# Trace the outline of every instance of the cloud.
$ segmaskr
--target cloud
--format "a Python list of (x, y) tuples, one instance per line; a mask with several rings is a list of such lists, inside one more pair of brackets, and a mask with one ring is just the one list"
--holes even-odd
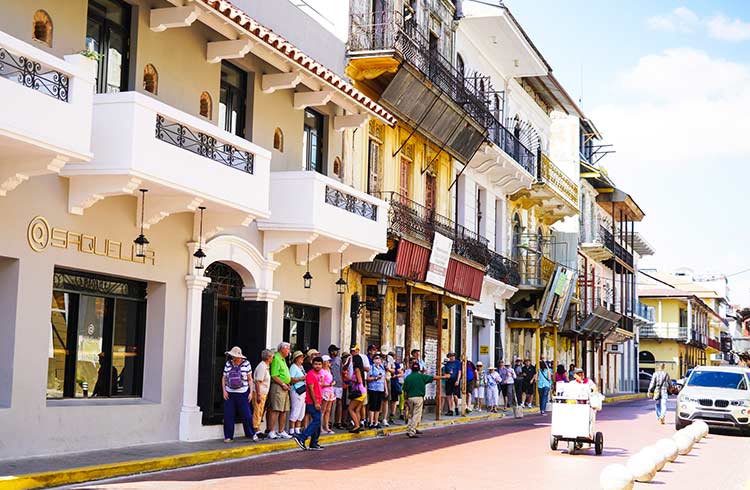
[(700, 162), (706, 161), (720, 163), (730, 158), (745, 159), (750, 152), (750, 100), (750, 66), (722, 59), (711, 58), (706, 52), (692, 49), (670, 49), (661, 53), (642, 57), (637, 64), (621, 75), (612, 88), (612, 102), (594, 109), (591, 114), (598, 126), (604, 128), (608, 140), (615, 145), (620, 159), (636, 162), (682, 165), (687, 161)]
[(646, 21), (647, 26), (653, 30), (672, 32), (680, 32), (691, 33), (699, 26), (700, 22), (698, 15), (691, 10), (685, 7), (679, 7), (666, 14), (649, 17)]
[(718, 14), (707, 21), (707, 27), (710, 37), (721, 40), (734, 42), (738, 42), (750, 40), (750, 23), (737, 19), (731, 19), (722, 14)]
[(679, 7), (667, 13), (648, 17), (645, 22), (647, 26), (651, 30), (674, 33), (693, 33), (699, 31), (705, 31), (709, 37), (719, 40), (733, 42), (740, 42), (750, 40), (750, 22), (746, 22), (738, 18), (730, 18), (722, 13), (718, 13), (709, 18), (702, 18), (693, 11), (685, 7)]

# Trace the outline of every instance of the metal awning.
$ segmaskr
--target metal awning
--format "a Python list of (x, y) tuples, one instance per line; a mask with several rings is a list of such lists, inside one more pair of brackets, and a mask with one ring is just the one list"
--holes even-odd
[(606, 338), (605, 342), (611, 344), (621, 344), (633, 339), (635, 337), (634, 333), (628, 331), (620, 328), (616, 327)]
[(356, 262), (351, 264), (350, 267), (357, 272), (366, 277), (396, 277), (396, 262), (376, 259), (369, 262)]
[(615, 330), (622, 315), (618, 313), (609, 310), (603, 306), (596, 306), (586, 319), (581, 324), (577, 329), (579, 333), (595, 336), (607, 337)]
[(407, 63), (403, 63), (383, 93), (379, 102), (390, 110), (408, 125), (415, 129), (453, 157), (465, 164), (471, 159), (486, 138), (487, 129), (478, 124), (471, 116), (451, 99), (457, 94), (447, 94), (414, 68)]

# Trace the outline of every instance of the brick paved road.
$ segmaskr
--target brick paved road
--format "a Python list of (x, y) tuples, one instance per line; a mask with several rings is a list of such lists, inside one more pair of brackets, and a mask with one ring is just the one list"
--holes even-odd
[[(322, 452), (294, 451), (232, 462), (157, 473), (117, 481), (76, 487), (94, 489), (238, 489), (289, 489), (301, 484), (306, 488), (332, 485), (336, 488), (388, 488), (431, 489), (537, 489), (542, 487), (552, 489), (597, 489), (600, 470), (607, 464), (624, 461), (633, 453), (663, 437), (670, 437), (674, 430), (672, 425), (658, 425), (648, 400), (606, 405), (600, 415), (597, 428), (605, 433), (605, 450), (602, 456), (595, 456), (592, 450), (569, 456), (564, 448), (553, 453), (549, 448), (549, 417), (528, 416), (520, 420), (501, 420), (426, 431), (420, 439), (411, 440), (402, 435), (326, 447)], [(737, 464), (739, 455), (747, 455), (750, 448), (750, 438), (727, 434), (712, 434), (687, 454), (658, 474), (654, 482), (659, 488), (744, 490), (743, 484), (750, 480), (750, 465)], [(636, 488), (646, 488), (647, 484), (636, 484)]]

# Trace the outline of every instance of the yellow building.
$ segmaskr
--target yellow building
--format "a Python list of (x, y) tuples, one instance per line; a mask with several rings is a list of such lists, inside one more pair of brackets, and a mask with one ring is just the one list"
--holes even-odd
[(688, 369), (707, 364), (707, 344), (709, 332), (709, 317), (717, 316), (713, 309), (697, 296), (689, 292), (674, 288), (663, 288), (640, 289), (639, 294), (642, 303), (655, 308), (655, 323), (653, 327), (642, 327), (640, 331), (640, 345), (639, 362), (642, 371), (653, 372), (659, 362), (665, 363), (667, 372), (674, 380), (683, 377)]

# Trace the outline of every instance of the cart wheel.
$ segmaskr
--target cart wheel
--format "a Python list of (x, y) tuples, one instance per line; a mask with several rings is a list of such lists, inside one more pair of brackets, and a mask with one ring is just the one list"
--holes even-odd
[(552, 451), (557, 450), (558, 446), (558, 439), (554, 436), (551, 435), (550, 438), (550, 447)]
[(601, 455), (603, 451), (603, 448), (604, 440), (602, 432), (597, 432), (595, 435), (595, 451), (596, 455)]
[(575, 453), (576, 447), (576, 442), (574, 441), (569, 441), (568, 444), (568, 453), (571, 454), (571, 455)]

